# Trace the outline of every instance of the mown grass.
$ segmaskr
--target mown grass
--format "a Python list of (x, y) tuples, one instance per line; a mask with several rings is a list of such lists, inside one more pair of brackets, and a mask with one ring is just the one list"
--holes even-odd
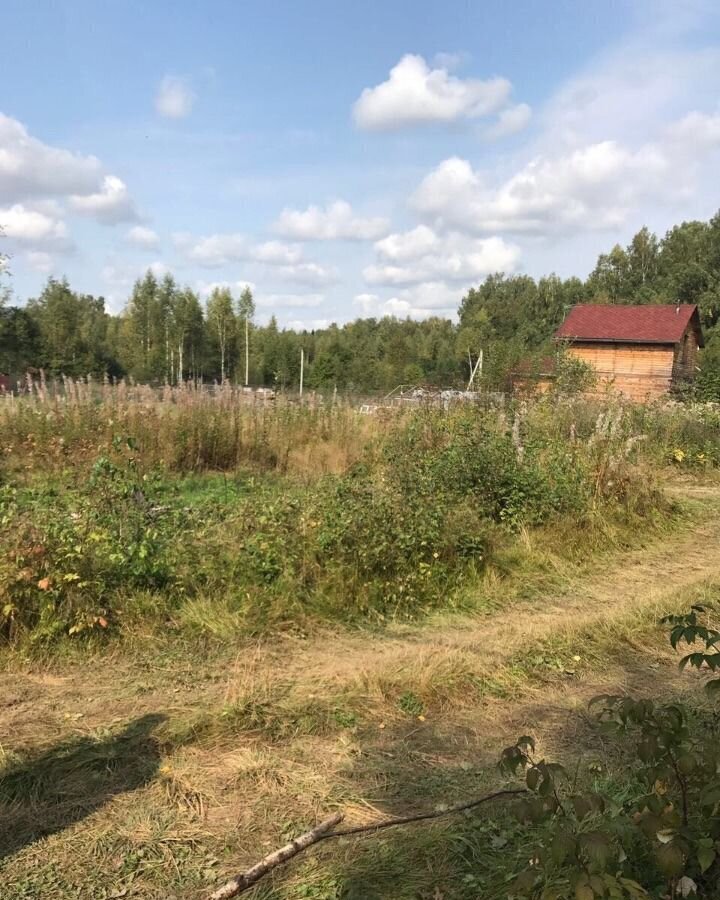
[[(590, 692), (614, 684), (671, 695), (684, 688), (654, 626), (656, 616), (717, 593), (715, 584), (644, 596), (643, 582), (619, 577), (617, 557), (641, 566), (643, 546), (668, 574), (661, 547), (691, 547), (691, 533), (717, 521), (717, 493), (679, 504), (660, 489), (668, 465), (690, 472), (712, 471), (713, 421), (692, 426), (678, 409), (649, 411), (542, 402), (515, 410), (421, 412), (378, 423), (349, 410), (245, 409), (238, 399), (136, 396), (42, 400), (1, 417), (4, 531), (0, 537), (7, 701), (0, 714), (9, 735), (0, 764), (0, 838), (3, 897), (200, 898), (238, 864), (255, 860), (329, 809), (341, 806), (353, 822), (462, 799), (499, 783), (492, 762), (503, 745), (531, 727), (549, 750), (567, 756), (582, 746), (599, 752), (611, 791), (632, 790), (618, 759), (599, 742), (581, 710)], [(529, 847), (506, 810), (493, 808), (473, 816), (357, 841), (329, 843), (256, 890), (256, 898), (500, 898)], [(676, 584), (701, 576), (679, 572)]]
[[(41, 750), (18, 751), (5, 760), (1, 792), (3, 841), (13, 830), (16, 852), (1, 863), (6, 895), (14, 900), (51, 890), (58, 898), (127, 896), (200, 898), (241, 860), (255, 859), (334, 805), (349, 811), (352, 821), (369, 821), (385, 812), (424, 809), (478, 795), (501, 784), (492, 764), (500, 748), (529, 724), (544, 753), (572, 761), (580, 747), (601, 765), (593, 785), (618, 798), (633, 790), (621, 749), (599, 743), (590, 720), (575, 711), (589, 695), (619, 679), (629, 691), (686, 695), (689, 685), (675, 676), (676, 661), (656, 625), (657, 615), (719, 598), (718, 581), (709, 581), (658, 599), (638, 612), (631, 609), (614, 619), (565, 624), (561, 635), (528, 636), (520, 658), (511, 651), (489, 661), (478, 644), (462, 652), (438, 646), (433, 652), (388, 657), (340, 680), (312, 675), (307, 683), (262, 665), (262, 657), (241, 657), (225, 678), (226, 686), (205, 711), (168, 708), (166, 721), (139, 716), (129, 727), (117, 726)], [(264, 884), (253, 896), (267, 900), (436, 897), (460, 900), (506, 897), (509, 881), (526, 863), (531, 840), (505, 807), (493, 807), (476, 814), (352, 841), (330, 842)], [(173, 706), (171, 684), (184, 684), (192, 691), (192, 660), (179, 681), (169, 675), (180, 659), (147, 659), (148, 697), (164, 682), (165, 704)], [(555, 657), (562, 666), (539, 664), (536, 659)], [(97, 764), (112, 776), (96, 780)]]

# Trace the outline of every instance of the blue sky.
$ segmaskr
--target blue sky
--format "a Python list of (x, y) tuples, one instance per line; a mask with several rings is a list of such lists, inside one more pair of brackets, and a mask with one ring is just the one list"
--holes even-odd
[(253, 284), (261, 321), (274, 313), (282, 324), (311, 327), (364, 315), (453, 315), (465, 290), (493, 271), (587, 275), (598, 253), (646, 224), (661, 232), (682, 219), (710, 216), (720, 205), (716, 174), (720, 153), (720, 17), (713, 2), (646, 0), (555, 2), (216, 2), (5, 2), (0, 67), (0, 217), (17, 300), (35, 295), (48, 275), (67, 275), (75, 289), (104, 295), (112, 312), (122, 310), (135, 278), (151, 265), (206, 294), (214, 283)]

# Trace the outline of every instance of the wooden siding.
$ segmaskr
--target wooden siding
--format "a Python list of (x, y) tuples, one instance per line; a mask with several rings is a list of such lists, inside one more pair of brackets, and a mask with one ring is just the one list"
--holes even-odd
[(685, 334), (682, 342), (677, 344), (675, 348), (673, 367), (673, 381), (680, 382), (695, 376), (698, 362), (698, 354), (699, 350), (697, 336), (694, 330), (688, 330)]
[(652, 399), (666, 394), (672, 386), (676, 354), (676, 348), (671, 345), (647, 345), (627, 343), (607, 343), (591, 342), (583, 343), (578, 341), (571, 344), (568, 350), (571, 354), (589, 364), (596, 370), (600, 389), (608, 385), (631, 399), (638, 400)]

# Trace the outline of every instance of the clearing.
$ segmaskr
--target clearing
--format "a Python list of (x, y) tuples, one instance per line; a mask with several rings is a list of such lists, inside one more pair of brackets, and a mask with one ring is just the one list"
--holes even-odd
[[(652, 623), (659, 612), (679, 607), (717, 588), (720, 565), (720, 485), (685, 483), (670, 488), (691, 510), (682, 526), (649, 538), (641, 548), (615, 553), (557, 572), (550, 597), (538, 590), (484, 616), (435, 618), (418, 625), (389, 626), (383, 631), (330, 630), (306, 636), (291, 634), (221, 650), (171, 643), (159, 648), (118, 646), (104, 655), (40, 663), (9, 656), (0, 681), (0, 760), (12, 770), (0, 797), (0, 871), (3, 898), (203, 898), (229, 874), (250, 864), (328, 811), (342, 807), (350, 824), (474, 797), (500, 780), (490, 767), (503, 747), (523, 731), (537, 735), (544, 753), (559, 755), (592, 742), (584, 709), (588, 698), (607, 689), (672, 692), (684, 690), (692, 676), (676, 673), (676, 659), (653, 634)], [(258, 898), (452, 898), (503, 896), (487, 885), (468, 894), (473, 877), (457, 882), (479, 848), (463, 845), (451, 821), (435, 827), (411, 826), (380, 836), (326, 843), (249, 895)]]

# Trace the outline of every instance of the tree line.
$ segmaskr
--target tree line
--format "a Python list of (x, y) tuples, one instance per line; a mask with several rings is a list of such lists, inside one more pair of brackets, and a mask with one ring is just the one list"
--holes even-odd
[(423, 321), (367, 318), (312, 331), (280, 329), (274, 315), (266, 325), (256, 324), (253, 294), (248, 287), (234, 297), (228, 288), (216, 287), (203, 305), (198, 294), (168, 274), (159, 279), (150, 271), (137, 281), (121, 315), (108, 314), (103, 298), (74, 292), (66, 279), (49, 279), (39, 296), (15, 307), (0, 293), (0, 371), (17, 376), (29, 369), (43, 369), (49, 375), (131, 377), (137, 381), (177, 383), (185, 379), (230, 380), (239, 383), (287, 388), (298, 386), (301, 349), (305, 358), (305, 384), (312, 388), (365, 392), (390, 390), (400, 384), (462, 385), (467, 381), (469, 370), (481, 349), (484, 357), (483, 382), (490, 388), (503, 389), (510, 371), (521, 359), (551, 352), (553, 333), (573, 304), (585, 302), (632, 303), (698, 303), (706, 339), (698, 385), (701, 395), (720, 400), (720, 212), (707, 222), (690, 221), (672, 228), (662, 239), (643, 227), (625, 248), (618, 245), (600, 256), (588, 278), (549, 276), (537, 280), (527, 275), (492, 274), (461, 298), (457, 323), (436, 316)]

